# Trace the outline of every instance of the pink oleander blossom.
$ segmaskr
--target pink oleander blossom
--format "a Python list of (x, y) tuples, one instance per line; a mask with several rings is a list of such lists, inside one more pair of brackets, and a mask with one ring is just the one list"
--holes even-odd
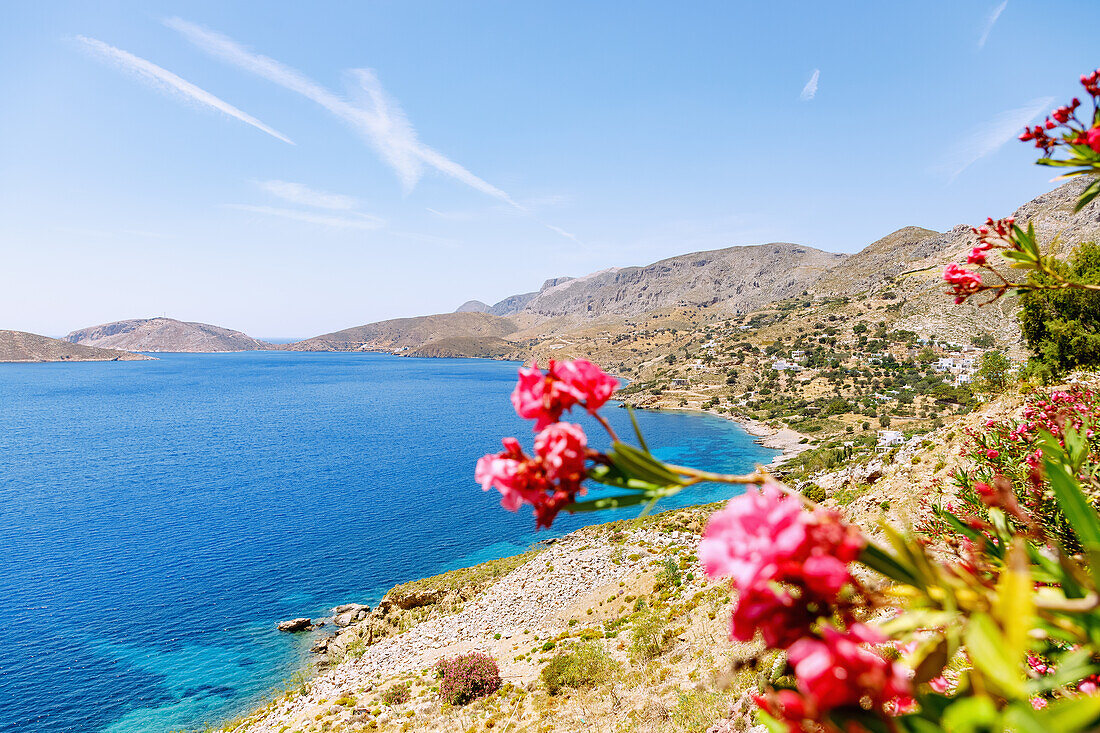
[(835, 513), (819, 510), (812, 512), (804, 510), (798, 500), (787, 496), (779, 485), (769, 480), (756, 490), (752, 489), (728, 502), (726, 507), (713, 515), (707, 525), (699, 549), (700, 560), (710, 578), (730, 576), (741, 592), (763, 588), (769, 581), (784, 580), (802, 582), (821, 592), (835, 593), (847, 578), (846, 570), (840, 571), (837, 564), (845, 566), (857, 558), (866, 541), (855, 528), (843, 523)]
[(982, 286), (981, 275), (967, 270), (956, 263), (952, 263), (947, 266), (944, 272), (944, 278), (952, 287), (952, 291), (956, 298), (955, 303), (959, 304), (980, 290)]
[(586, 477), (587, 441), (583, 428), (575, 424), (553, 423), (535, 437), (535, 457), (526, 456), (515, 437), (503, 439), (504, 451), (498, 454), (489, 454), (479, 459), (475, 469), (475, 478), (485, 491), (495, 487), (501, 494), (501, 506), (511, 511), (517, 511), (524, 502), (533, 506), (537, 527), (549, 528), (559, 511), (574, 501), (576, 495), (585, 493), (582, 483)]
[(810, 700), (818, 711), (823, 712), (842, 706), (859, 705), (863, 699), (869, 699), (875, 709), (881, 710), (889, 703), (896, 705), (910, 697), (910, 684), (908, 676), (903, 666), (886, 659), (867, 645), (881, 643), (885, 638), (862, 624), (856, 623), (843, 632), (827, 625), (822, 630), (822, 638), (803, 638), (792, 644), (788, 652), (788, 660), (794, 668), (798, 689)]
[(619, 381), (605, 373), (596, 364), (584, 359), (576, 359), (559, 362), (551, 362), (550, 373), (557, 379), (565, 383), (587, 410), (594, 413), (608, 401), (619, 385)]
[(738, 597), (731, 616), (730, 635), (733, 640), (748, 642), (759, 632), (765, 644), (772, 648), (786, 648), (796, 641), (814, 620), (805, 604), (784, 590), (764, 589), (743, 593)]
[(563, 412), (580, 403), (592, 414), (604, 405), (618, 387), (619, 382), (586, 359), (560, 361), (550, 360), (547, 372), (543, 373), (535, 362), (530, 368), (520, 368), (517, 384), (511, 396), (513, 406), (522, 418), (537, 420), (534, 429), (538, 431), (559, 420)]
[(537, 435), (534, 442), (536, 455), (541, 459), (549, 480), (579, 483), (584, 477), (587, 439), (581, 425), (561, 422), (557, 422), (550, 425)]

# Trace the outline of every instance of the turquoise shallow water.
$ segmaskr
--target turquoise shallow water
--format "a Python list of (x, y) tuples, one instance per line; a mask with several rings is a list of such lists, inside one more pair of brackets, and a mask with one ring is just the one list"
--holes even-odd
[[(477, 360), (404, 359), (379, 354), (256, 353), (199, 355), (167, 354), (152, 362), (0, 365), (0, 731), (66, 731), (126, 733), (188, 729), (244, 711), (302, 666), (308, 640), (275, 632), (274, 622), (291, 616), (320, 615), (339, 602), (376, 600), (395, 583), (518, 552), (551, 533), (534, 534), (530, 512), (507, 513), (472, 481), (473, 464), (480, 455), (498, 450), (502, 435), (530, 438), (530, 424), (514, 416), (508, 400), (517, 364)], [(637, 415), (651, 446), (664, 459), (720, 471), (744, 471), (773, 457), (732, 422), (696, 414), (643, 412)], [(731, 487), (701, 487), (668, 500), (662, 509), (730, 496)], [(561, 516), (552, 534), (637, 512)], [(626, 411), (609, 406), (604, 410), (620, 435), (631, 434)], [(591, 437), (600, 435), (594, 421), (582, 418)]]

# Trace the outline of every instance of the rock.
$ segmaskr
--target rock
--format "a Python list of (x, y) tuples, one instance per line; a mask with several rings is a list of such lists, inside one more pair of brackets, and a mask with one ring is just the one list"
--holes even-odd
[(327, 637), (319, 640), (311, 646), (310, 651), (312, 653), (322, 654), (327, 653), (329, 643), (332, 637)]
[(442, 600), (446, 593), (443, 589), (435, 588), (422, 588), (414, 587), (408, 588), (399, 586), (390, 590), (382, 601), (404, 610), (435, 604)]
[(344, 604), (333, 609), (333, 622), (339, 627), (346, 627), (351, 625), (366, 618), (370, 610), (369, 606), (362, 604)]
[(314, 629), (311, 619), (303, 617), (282, 621), (277, 624), (277, 629), (284, 632), (295, 633)]

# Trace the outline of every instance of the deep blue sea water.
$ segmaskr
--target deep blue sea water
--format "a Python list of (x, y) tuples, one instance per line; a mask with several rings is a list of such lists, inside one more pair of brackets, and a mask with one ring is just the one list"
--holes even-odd
[[(472, 478), (474, 462), (507, 435), (530, 437), (530, 424), (515, 416), (508, 401), (517, 364), (493, 361), (412, 359), (380, 355), (261, 352), (234, 354), (161, 354), (158, 361), (0, 365), (0, 731), (145, 733), (199, 727), (245, 710), (304, 665), (309, 640), (274, 631), (278, 619), (321, 614), (339, 602), (375, 601), (393, 584), (525, 550), (538, 539), (529, 510), (514, 515), (499, 508), (497, 493), (482, 493)], [(744, 471), (773, 457), (733, 423), (705, 415), (643, 411), (637, 415), (651, 447), (664, 459), (720, 471)], [(715, 500), (733, 494), (731, 487), (698, 487), (661, 504), (660, 509)], [(638, 513), (633, 510), (560, 517), (552, 534)], [(631, 434), (626, 410), (604, 409), (620, 436)], [(594, 421), (582, 418), (591, 438), (600, 435)]]

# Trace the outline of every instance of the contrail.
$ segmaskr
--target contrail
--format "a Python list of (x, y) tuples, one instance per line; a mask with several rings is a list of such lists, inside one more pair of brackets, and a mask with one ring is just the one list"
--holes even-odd
[(100, 58), (124, 70), (135, 74), (143, 80), (164, 91), (182, 96), (186, 99), (210, 107), (256, 128), (288, 144), (295, 144), (289, 138), (239, 109), (171, 72), (149, 61), (112, 46), (96, 39), (79, 35), (75, 37), (88, 50)]

